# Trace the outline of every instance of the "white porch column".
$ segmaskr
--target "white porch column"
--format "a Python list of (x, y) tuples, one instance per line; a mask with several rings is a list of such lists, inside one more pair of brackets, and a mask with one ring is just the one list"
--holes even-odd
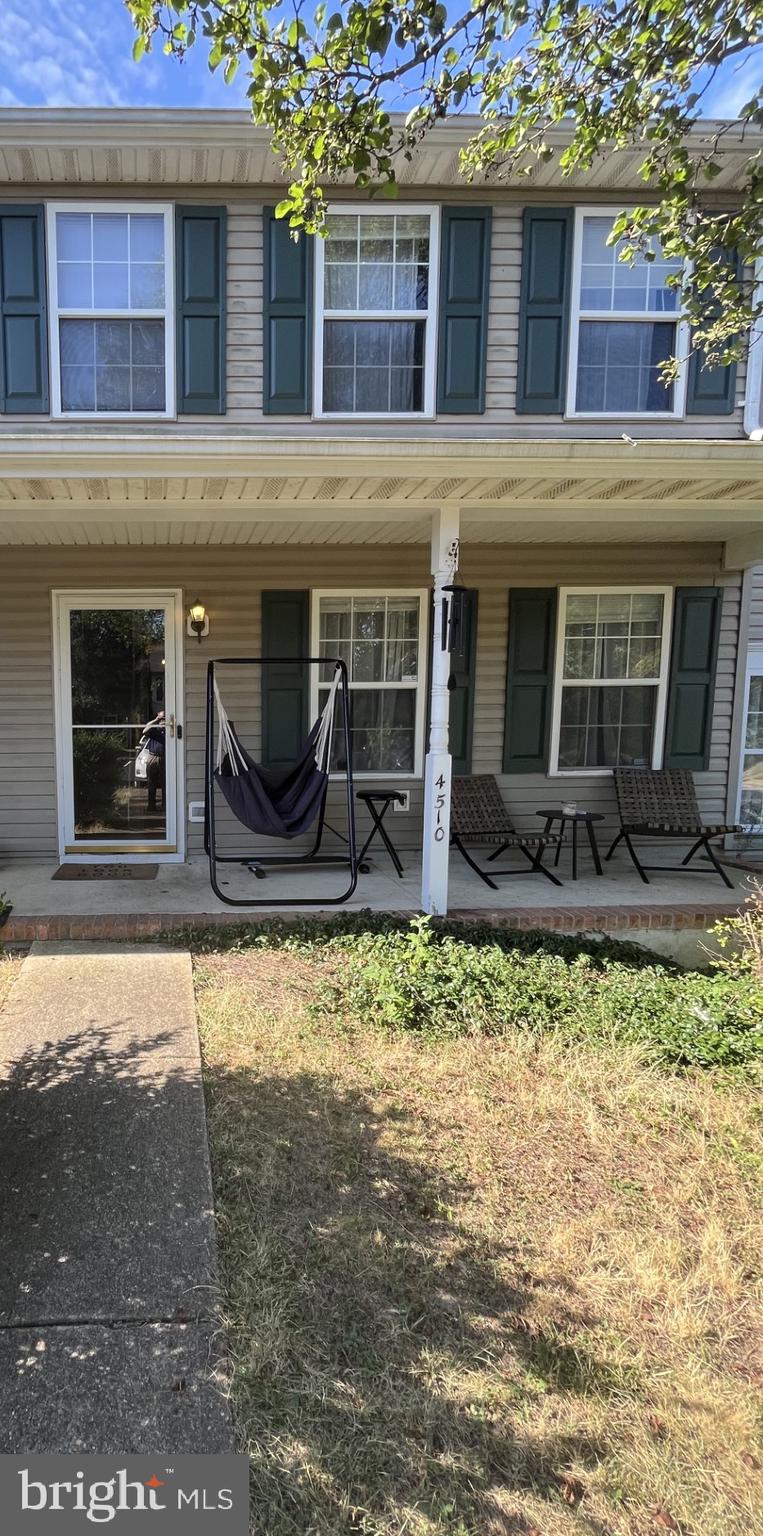
[(421, 906), (424, 912), (441, 916), (447, 912), (448, 890), (451, 757), (449, 751), (449, 696), (450, 652), (442, 649), (443, 606), (447, 601), (442, 587), (452, 582), (458, 563), (458, 548), (460, 513), (458, 508), (440, 508), (433, 514), (431, 541), (431, 566), (434, 582), (432, 668), (429, 731), (429, 750), (426, 758), (423, 839)]

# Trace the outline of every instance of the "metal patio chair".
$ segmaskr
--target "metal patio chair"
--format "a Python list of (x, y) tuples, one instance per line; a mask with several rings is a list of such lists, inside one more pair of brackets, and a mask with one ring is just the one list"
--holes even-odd
[[(699, 850), (704, 850), (713, 868), (728, 887), (733, 889), (733, 883), (721, 865), (710, 843), (710, 839), (740, 832), (740, 827), (723, 823), (704, 823), (700, 815), (693, 775), (690, 770), (633, 768), (617, 768), (613, 774), (621, 827), (605, 857), (609, 861), (620, 841), (624, 841), (634, 865), (644, 883), (649, 883), (646, 871), (703, 872), (698, 866), (688, 869), (690, 863)], [(638, 857), (632, 841), (633, 837), (694, 839), (692, 846), (679, 865), (646, 865)]]
[[(452, 782), (450, 831), (451, 845), (459, 851), (467, 863), (491, 889), (498, 889), (493, 876), (511, 876), (540, 872), (558, 887), (563, 883), (541, 861), (547, 847), (559, 845), (559, 834), (518, 833), (505, 806), (495, 776), (487, 775), (455, 776)], [(528, 868), (495, 869), (489, 872), (481, 867), (467, 850), (466, 844), (499, 844), (487, 858), (490, 864), (508, 849), (516, 849), (528, 862)]]

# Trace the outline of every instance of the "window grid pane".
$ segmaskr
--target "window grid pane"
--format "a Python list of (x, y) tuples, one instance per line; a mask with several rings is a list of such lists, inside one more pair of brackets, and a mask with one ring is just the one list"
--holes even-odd
[[(319, 655), (342, 659), (347, 666), (351, 698), (351, 728), (354, 771), (371, 773), (413, 772), (415, 767), (417, 695), (419, 684), (419, 600), (415, 597), (383, 597), (371, 595), (321, 597), (319, 612)], [(336, 715), (331, 760), (332, 771), (343, 771), (344, 765), (341, 714)], [(322, 700), (333, 670), (330, 665), (320, 669), (319, 695)]]
[(328, 320), (324, 326), (324, 410), (338, 412), (420, 412), (423, 408), (425, 322), (419, 321), (376, 321)]
[(665, 599), (662, 593), (614, 592), (567, 594), (565, 599), (558, 765), (561, 771), (611, 768), (619, 766), (647, 766), (652, 764), (662, 650)]
[(371, 215), (330, 215), (327, 221), (328, 236), (324, 248), (324, 312), (328, 314), (335, 310), (378, 313), (427, 312), (429, 297), (430, 215), (375, 214)]
[[(165, 367), (166, 319), (153, 318), (152, 312), (164, 313), (166, 302), (165, 273), (165, 216), (163, 211), (60, 211), (56, 212), (56, 266), (58, 286), (61, 404), (62, 411), (104, 414), (165, 413), (167, 405)], [(121, 318), (126, 312), (136, 318)]]
[(563, 659), (563, 682), (582, 680), (597, 682), (618, 678), (632, 682), (658, 682), (661, 664), (664, 599), (663, 594), (604, 593), (600, 594), (570, 594), (566, 600)]
[(655, 685), (634, 687), (612, 686), (599, 687), (567, 685), (563, 686), (559, 741), (559, 768), (564, 770), (626, 766), (650, 766), (652, 758), (657, 689)]
[(329, 235), (323, 247), (323, 410), (330, 414), (404, 415), (422, 413), (425, 407), (425, 363), (427, 319), (429, 313), (431, 220), (429, 214), (337, 214), (328, 216)]
[[(579, 286), (578, 352), (575, 385), (575, 410), (584, 414), (638, 415), (674, 413), (675, 387), (662, 381), (661, 366), (676, 351), (680, 296), (677, 288), (668, 285), (668, 278), (682, 275), (682, 261), (665, 257), (657, 241), (649, 242), (653, 260), (647, 262), (645, 254), (638, 254), (633, 264), (620, 262), (619, 255), (625, 242), (607, 245), (613, 222), (609, 216), (587, 216), (583, 218)], [(612, 314), (612, 320), (591, 317)]]
[(646, 315), (675, 314), (678, 309), (678, 290), (667, 285), (668, 276), (681, 276), (682, 261), (665, 257), (658, 242), (651, 240), (648, 246), (655, 259), (647, 261), (644, 254), (638, 253), (633, 264), (621, 262), (619, 254), (627, 242), (621, 239), (611, 246), (607, 244), (613, 221), (607, 216), (586, 216), (583, 221), (580, 304), (581, 311), (642, 312)]
[(662, 382), (661, 365), (675, 352), (676, 327), (674, 323), (625, 321), (597, 321), (581, 319), (579, 330), (576, 403), (577, 410), (618, 414), (668, 412), (673, 409), (674, 385)]
[(163, 309), (165, 304), (164, 214), (160, 213), (78, 213), (58, 212), (56, 217), (57, 267), (60, 309)]
[(61, 369), (61, 406), (64, 411), (91, 412), (163, 412), (165, 408), (165, 342), (163, 321), (97, 320), (62, 319), (59, 323)]

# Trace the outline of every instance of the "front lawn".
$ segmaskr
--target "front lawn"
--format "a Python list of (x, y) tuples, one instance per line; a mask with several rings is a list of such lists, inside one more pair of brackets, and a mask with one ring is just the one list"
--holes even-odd
[(499, 1033), (395, 1030), (368, 1001), (368, 956), (347, 990), (348, 956), (321, 942), (284, 945), (266, 941), (194, 957), (238, 1432), (253, 1467), (252, 1527), (263, 1536), (321, 1536), (354, 1532), (388, 1536), (653, 1536), (668, 1529), (689, 1536), (747, 1536), (763, 1527), (761, 1210), (762, 1114), (756, 1066), (677, 1069), (641, 1043), (505, 1025)]
[(18, 974), (22, 962), (20, 957), (7, 954), (0, 949), (0, 1008), (2, 1008), (14, 979)]

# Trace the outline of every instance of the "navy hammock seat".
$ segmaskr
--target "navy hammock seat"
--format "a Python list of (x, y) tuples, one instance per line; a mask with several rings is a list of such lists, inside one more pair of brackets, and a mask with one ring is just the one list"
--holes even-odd
[[(207, 732), (207, 776), (205, 810), (205, 844), (209, 857), (211, 882), (217, 896), (228, 905), (238, 906), (314, 904), (316, 897), (269, 898), (264, 901), (234, 899), (218, 887), (216, 863), (238, 863), (250, 869), (260, 879), (265, 878), (266, 869), (304, 865), (343, 866), (350, 869), (351, 886), (339, 896), (321, 898), (329, 905), (347, 900), (356, 887), (357, 869), (349, 740), (348, 690), (345, 667), (338, 661), (321, 712), (309, 732), (294, 763), (280, 771), (268, 769), (254, 759), (243, 744), (224, 706), (213, 662), (208, 663)], [(330, 758), (337, 702), (341, 696), (345, 741), (348, 823), (347, 847), (347, 855), (319, 855), (325, 823), (325, 804), (329, 781)], [(254, 835), (285, 841), (297, 840), (318, 823), (314, 846), (304, 855), (219, 854), (216, 845), (215, 789), (219, 790), (237, 821)], [(214, 711), (218, 722), (217, 741), (213, 759)], [(267, 664), (270, 658), (248, 658), (249, 663)]]

